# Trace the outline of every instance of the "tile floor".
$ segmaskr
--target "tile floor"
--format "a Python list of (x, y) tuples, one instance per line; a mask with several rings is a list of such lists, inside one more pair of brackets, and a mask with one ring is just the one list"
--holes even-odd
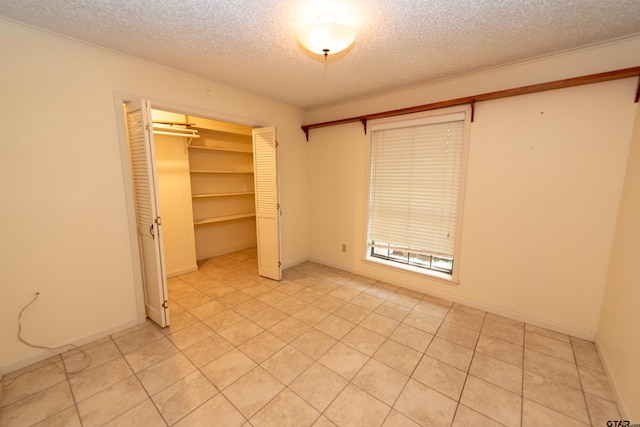
[(7, 426), (257, 426), (515, 426), (582, 425), (605, 426), (608, 419), (621, 419), (593, 343), (309, 262), (285, 270), (283, 282), (258, 277), (254, 249), (206, 260), (197, 272), (169, 279), (171, 328), (161, 329), (148, 322), (84, 346), (92, 365), (76, 374), (64, 373), (79, 370), (87, 360), (74, 350), (3, 377), (0, 425)]

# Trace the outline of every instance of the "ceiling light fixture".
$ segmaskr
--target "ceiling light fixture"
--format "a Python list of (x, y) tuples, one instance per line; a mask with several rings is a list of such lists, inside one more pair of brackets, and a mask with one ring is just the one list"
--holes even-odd
[(298, 41), (303, 47), (316, 54), (324, 55), (326, 61), (328, 55), (337, 53), (346, 49), (354, 43), (355, 39), (355, 32), (353, 28), (337, 21), (334, 14), (324, 13), (317, 16), (316, 21), (302, 26), (298, 29)]

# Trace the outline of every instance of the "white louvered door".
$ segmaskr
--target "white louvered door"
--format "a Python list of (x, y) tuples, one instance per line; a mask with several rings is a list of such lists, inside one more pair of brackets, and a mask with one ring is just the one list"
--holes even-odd
[(167, 302), (168, 296), (164, 260), (164, 253), (161, 222), (153, 135), (150, 130), (151, 124), (151, 108), (149, 100), (142, 100), (130, 103), (126, 107), (127, 134), (129, 145), (135, 202), (138, 238), (140, 249), (147, 316), (161, 327), (169, 326), (169, 318)]
[(276, 131), (274, 127), (253, 129), (254, 167), (256, 202), (256, 218), (258, 261), (258, 272), (262, 276), (276, 280), (280, 280), (282, 276), (280, 257), (280, 239), (279, 226), (280, 210), (278, 196), (277, 160), (276, 149)]

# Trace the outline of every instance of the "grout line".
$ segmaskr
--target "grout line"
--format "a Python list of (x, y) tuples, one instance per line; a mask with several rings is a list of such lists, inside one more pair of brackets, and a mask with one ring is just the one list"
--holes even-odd
[[(453, 424), (457, 416), (459, 408), (461, 404), (462, 396), (466, 387), (468, 379), (470, 375), (470, 370), (477, 353), (476, 350), (484, 324), (486, 317), (486, 312), (482, 321), (482, 322), (473, 350), (473, 354), (470, 362), (466, 372), (465, 373), (465, 378), (462, 386), (456, 403), (456, 407), (454, 413), (451, 423)], [(444, 323), (446, 318), (451, 311), (453, 304), (452, 304), (446, 314), (444, 318), (442, 323)]]
[[(67, 371), (63, 356), (59, 355), (63, 367), (63, 371), (72, 397), (74, 409), (80, 423), (80, 427), (84, 426), (84, 422), (79, 411), (78, 402), (73, 389), (71, 385), (71, 379), (69, 374)], [(108, 337), (117, 349), (117, 347), (110, 336)], [(89, 368), (90, 364), (86, 367)], [(51, 415), (50, 417), (55, 415)]]
[(526, 323), (523, 328), (523, 336), (522, 345), (523, 349), (522, 354), (522, 362), (521, 385), (521, 389), (520, 393), (521, 399), (521, 416), (520, 421), (522, 427), (524, 424), (524, 408), (525, 398), (524, 394), (525, 378), (525, 354), (526, 348), (525, 350), (526, 334)]
[[(149, 400), (156, 410), (158, 414), (165, 423), (165, 425), (169, 425), (169, 424), (162, 413), (157, 406), (155, 402), (150, 394), (138, 376), (138, 372), (135, 372), (133, 368), (125, 356), (125, 355), (112, 337), (110, 337), (114, 343), (114, 345), (129, 368), (138, 382), (138, 383), (143, 390)], [(145, 346), (142, 346), (131, 351), (136, 351)], [(123, 415), (119, 413), (114, 419), (121, 415)], [(167, 339), (171, 344), (175, 346), (171, 341)], [(135, 329), (137, 330), (130, 332), (132, 333), (140, 329)], [(157, 340), (152, 342), (158, 342), (160, 339)], [(145, 402), (143, 400), (139, 405)], [(161, 363), (160, 361), (156, 363)], [(140, 371), (141, 373), (144, 369)], [(134, 408), (138, 406), (137, 404)], [(127, 334), (122, 336), (129, 335)], [(134, 409), (130, 408), (129, 410)], [(150, 367), (144, 368), (146, 369)]]
[[(340, 275), (338, 270), (333, 269), (329, 270), (320, 268), (316, 269), (311, 269), (305, 265), (304, 267), (299, 270), (291, 269), (296, 273), (291, 277), (287, 278), (277, 286), (264, 285), (270, 288), (265, 292), (263, 292), (254, 296), (243, 292), (243, 290), (254, 285), (244, 286), (240, 289), (226, 283), (224, 281), (237, 279), (243, 281), (248, 280), (252, 280), (261, 285), (261, 282), (253, 278), (257, 273), (248, 268), (246, 260), (238, 261), (233, 261), (232, 257), (227, 257), (224, 266), (217, 264), (213, 264), (216, 268), (216, 274), (219, 274), (220, 270), (229, 270), (221, 277), (210, 276), (204, 272), (196, 272), (188, 273), (182, 276), (197, 273), (203, 274), (219, 282), (224, 286), (232, 287), (235, 293), (239, 292), (250, 297), (246, 302), (254, 302), (259, 301), (264, 303), (265, 307), (257, 312), (247, 316), (236, 311), (238, 304), (234, 305), (233, 307), (225, 305), (225, 311), (229, 310), (239, 315), (243, 319), (251, 321), (251, 317), (255, 316), (263, 311), (271, 308), (278, 309), (276, 306), (280, 300), (274, 304), (265, 303), (257, 298), (268, 292), (277, 291), (278, 287), (289, 286), (289, 290), (296, 289), (288, 284), (294, 283), (301, 288), (292, 294), (285, 292), (286, 296), (284, 299), (295, 298), (297, 301), (299, 293), (311, 290), (320, 293), (318, 300), (325, 297), (330, 296), (334, 297), (330, 294), (339, 289), (348, 289), (351, 291), (357, 291), (357, 294), (348, 301), (338, 298), (342, 304), (337, 309), (330, 311), (317, 306), (312, 302), (302, 301), (305, 306), (291, 313), (285, 312), (286, 317), (267, 328), (260, 326), (262, 334), (265, 330), (270, 333), (270, 328), (288, 319), (295, 319), (294, 314), (309, 307), (314, 307), (328, 313), (324, 318), (310, 326), (303, 322), (307, 328), (302, 334), (290, 341), (282, 339), (286, 344), (260, 363), (238, 378), (232, 383), (226, 386), (225, 389), (236, 383), (258, 367), (265, 370), (269, 375), (273, 376), (267, 369), (263, 367), (263, 363), (275, 354), (289, 346), (293, 348), (292, 343), (300, 336), (306, 333), (312, 329), (324, 333), (315, 327), (330, 316), (334, 316), (354, 324), (353, 328), (339, 339), (330, 336), (337, 341), (331, 345), (327, 350), (317, 357), (311, 357), (312, 363), (304, 369), (294, 378), (286, 384), (274, 376), (278, 382), (283, 385), (283, 389), (281, 390), (252, 415), (252, 417), (271, 403), (283, 390), (288, 390), (294, 394), (308, 405), (318, 411), (320, 415), (314, 420), (316, 421), (322, 417), (327, 417), (325, 413), (350, 384), (391, 408), (384, 418), (386, 421), (391, 414), (400, 397), (412, 379), (421, 384), (423, 384), (413, 377), (418, 367), (425, 357), (427, 352), (437, 337), (453, 344), (460, 345), (446, 338), (438, 337), (439, 332), (443, 326), (448, 316), (456, 306), (453, 302), (449, 306), (443, 318), (436, 317), (416, 309), (419, 302), (410, 307), (405, 306), (400, 304), (396, 304), (395, 300), (390, 300), (394, 297), (411, 296), (416, 297), (415, 291), (405, 293), (401, 288), (388, 289), (383, 287), (389, 293), (385, 292), (371, 294), (366, 291), (370, 289), (379, 282), (375, 281), (371, 283), (354, 274)], [(362, 353), (361, 351), (343, 342), (344, 337), (348, 335), (355, 328), (359, 326), (369, 331), (377, 333), (377, 331), (362, 327), (362, 322), (368, 318), (373, 313), (398, 323), (389, 334), (379, 334), (385, 337), (382, 342), (370, 356), (365, 354), (367, 358), (365, 362), (357, 371), (350, 380), (346, 380), (345, 386), (341, 388), (322, 411), (319, 410), (305, 399), (290, 388), (290, 385), (296, 381), (313, 366), (317, 363), (326, 368), (331, 369), (318, 362), (320, 358), (340, 343)], [(404, 322), (413, 312), (439, 319), (438, 326), (433, 334), (429, 333), (418, 328), (421, 331), (431, 335), (431, 339), (425, 349), (420, 352), (420, 358), (412, 370), (403, 386), (391, 405), (383, 402), (371, 393), (354, 383), (353, 380), (361, 373), (365, 366), (373, 360), (375, 355), (387, 342), (392, 341), (408, 348), (414, 349), (406, 345), (391, 338), (391, 335), (402, 325), (412, 326)], [(215, 386), (209, 377), (204, 374), (201, 368), (211, 362), (211, 361), (201, 367), (196, 365), (184, 354), (184, 350), (177, 347), (170, 338), (172, 334), (177, 333), (197, 324), (201, 324), (211, 330), (214, 335), (218, 336), (227, 341), (219, 332), (210, 327), (199, 318), (197, 318), (197, 322), (175, 331), (165, 333), (165, 330), (160, 330), (164, 338), (171, 343), (171, 345), (177, 349), (177, 353), (188, 359), (191, 364), (197, 369), (193, 372), (198, 372), (205, 377), (208, 382), (212, 384), (217, 393), (194, 408), (180, 418), (182, 419), (195, 411), (207, 402), (214, 398), (219, 394), (236, 410), (249, 425), (251, 424), (249, 420), (226, 396), (221, 389)], [(465, 378), (461, 388), (460, 393), (457, 399), (455, 408), (451, 422), (453, 423), (460, 407), (461, 403), (461, 399), (469, 377), (471, 375), (470, 370), (476, 357), (479, 341), (483, 334), (483, 330), (488, 320), (486, 311), (483, 313), (481, 326), (479, 331), (455, 324), (455, 326), (477, 332), (477, 336), (472, 351), (473, 351), (471, 359), (465, 371)], [(527, 333), (536, 333), (535, 330), (527, 330), (526, 325), (524, 322), (523, 333), (522, 350), (521, 383), (520, 396), (521, 400), (520, 417), (520, 423), (524, 423), (524, 390), (525, 386), (524, 382), (525, 370), (525, 345)], [(134, 372), (129, 362), (116, 342), (112, 333), (109, 337), (119, 354), (124, 360), (138, 382), (162, 419), (167, 422), (151, 396), (138, 377), (138, 373)], [(350, 304), (368, 314), (356, 323), (335, 313), (346, 307)], [(393, 304), (404, 309), (408, 309), (402, 320), (397, 320), (382, 313), (377, 311), (383, 304)], [(578, 368), (576, 353), (576, 345), (570, 340), (574, 365), (575, 365), (580, 383), (580, 388), (589, 420), (592, 424), (591, 414), (586, 399), (586, 395)], [(353, 304), (352, 300), (364, 295), (373, 297), (383, 301), (372, 309)], [(197, 291), (204, 296), (206, 295), (208, 301), (216, 301), (221, 298), (212, 297), (204, 293), (198, 288), (177, 276), (177, 280), (179, 280), (186, 285), (180, 289), (192, 289)], [(327, 293), (318, 290), (317, 284), (323, 280), (325, 280), (332, 284), (337, 286)], [(76, 413), (82, 424), (75, 395), (71, 386), (69, 375), (65, 371), (65, 378), (70, 389)], [(174, 304), (180, 307), (189, 315), (194, 316), (191, 311), (201, 306), (193, 307), (189, 309), (180, 305), (177, 301), (172, 300)], [(238, 345), (231, 343), (232, 348), (229, 351), (237, 350), (243, 352), (239, 347), (255, 337), (253, 337)], [(135, 329), (119, 337), (124, 336), (137, 331), (146, 326), (142, 325), (138, 325)], [(498, 337), (487, 335), (494, 339), (511, 344), (513, 343)], [(188, 348), (198, 344), (209, 338), (208, 337), (191, 344)], [(569, 363), (565, 360), (556, 358), (546, 353), (541, 353), (547, 356)], [(539, 334), (545, 337), (558, 340), (556, 337)], [(431, 389), (449, 398), (449, 397), (431, 387), (427, 386)], [(512, 392), (489, 381), (488, 382), (507, 391)], [(559, 411), (555, 411), (567, 417), (574, 418)], [(64, 360), (61, 355), (58, 355), (64, 367)], [(440, 362), (458, 369), (456, 366), (450, 365), (446, 362), (440, 361)], [(140, 348), (153, 343), (155, 341), (143, 344)], [(424, 300), (426, 294), (421, 294), (420, 300)], [(378, 361), (391, 369), (395, 371), (396, 369)], [(402, 416), (412, 419), (403, 413), (398, 411)], [(177, 382), (177, 381), (162, 389), (164, 390)], [(222, 357), (229, 352), (226, 352), (216, 358)], [(237, 270), (233, 270), (234, 267), (241, 267)], [(154, 324), (150, 326), (158, 329)], [(153, 364), (145, 369), (152, 368)], [(127, 380), (132, 377), (127, 377), (123, 381)], [(334, 373), (342, 378), (340, 374)], [(342, 277), (344, 280), (337, 280)], [(465, 349), (470, 347), (463, 346)], [(352, 285), (348, 284), (353, 281)], [(226, 328), (233, 326), (234, 325), (230, 325)], [(301, 282), (296, 281), (301, 279)], [(387, 295), (383, 297), (380, 295)], [(545, 407), (547, 405), (540, 405)], [(136, 349), (130, 351), (136, 351)], [(558, 382), (552, 379), (550, 380)]]
[(570, 342), (573, 357), (577, 373), (578, 379), (580, 386), (580, 390), (589, 422), (589, 425), (593, 426), (593, 422), (589, 408), (582, 380), (582, 378), (575, 353), (575, 348), (573, 342)]

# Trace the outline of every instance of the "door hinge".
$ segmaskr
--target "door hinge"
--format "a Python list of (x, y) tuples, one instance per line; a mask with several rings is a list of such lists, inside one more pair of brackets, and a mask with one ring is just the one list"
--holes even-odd
[(164, 309), (168, 309), (168, 302), (169, 301), (165, 300), (162, 305), (162, 306)]
[(154, 221), (156, 224), (161, 225), (161, 217), (156, 217)]
[(276, 149), (279, 145), (278, 141), (276, 139), (275, 143), (275, 147)]
[(282, 267), (280, 266), (282, 265), (280, 261), (278, 261), (278, 267)]

